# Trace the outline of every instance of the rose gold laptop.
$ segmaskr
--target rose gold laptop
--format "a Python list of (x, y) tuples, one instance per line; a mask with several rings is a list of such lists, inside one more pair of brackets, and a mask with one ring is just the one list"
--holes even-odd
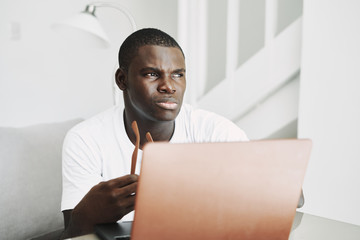
[(288, 239), (301, 191), (303, 181), (312, 145), (310, 140), (268, 140), (260, 141), (225, 143), (208, 143), (186, 144), (152, 143), (145, 146), (141, 171), (137, 193), (134, 219), (131, 235), (132, 240), (175, 239), (258, 239)]
[(96, 228), (97, 235), (104, 239), (128, 239), (131, 231), (131, 240), (174, 239), (184, 239), (188, 240), (197, 239), (274, 239), (278, 240), (288, 239), (301, 191), (302, 184), (312, 145), (310, 140), (268, 140), (264, 141), (237, 142), (233, 143), (208, 143), (186, 144), (152, 143), (147, 145), (144, 149), (142, 166), (136, 199), (135, 218), (131, 228), (131, 223), (125, 223), (101, 225)]

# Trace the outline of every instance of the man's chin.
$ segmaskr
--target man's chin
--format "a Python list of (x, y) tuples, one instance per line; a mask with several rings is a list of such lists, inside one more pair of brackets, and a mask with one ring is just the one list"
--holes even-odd
[(161, 114), (159, 114), (153, 117), (156, 119), (156, 120), (161, 122), (174, 121), (178, 115), (179, 111), (180, 110), (165, 110), (167, 111), (162, 111)]
[(170, 114), (168, 115), (162, 116), (157, 118), (158, 121), (166, 122), (170, 121), (174, 121), (176, 119), (177, 115), (178, 114), (174, 115), (175, 114), (171, 115)]

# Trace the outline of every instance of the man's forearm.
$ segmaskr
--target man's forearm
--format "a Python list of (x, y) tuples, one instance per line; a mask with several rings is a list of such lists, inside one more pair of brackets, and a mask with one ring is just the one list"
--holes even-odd
[(93, 232), (94, 230), (94, 226), (95, 224), (89, 222), (87, 218), (84, 216), (77, 212), (75, 207), (75, 209), (71, 211), (70, 220), (69, 218), (68, 223), (63, 234), (62, 235), (61, 239), (64, 239), (79, 236), (88, 234)]

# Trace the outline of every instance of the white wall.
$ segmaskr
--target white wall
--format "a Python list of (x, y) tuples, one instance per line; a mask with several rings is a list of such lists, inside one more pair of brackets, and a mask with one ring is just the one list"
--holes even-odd
[[(109, 49), (95, 49), (86, 47), (84, 42), (80, 43), (74, 40), (54, 31), (50, 28), (51, 24), (70, 16), (84, 9), (85, 5), (91, 1), (81, 0), (73, 1), (69, 0), (55, 1), (38, 0), (34, 1), (18, 0), (1, 0), (0, 5), (0, 126), (21, 126), (44, 122), (60, 121), (77, 117), (87, 118), (113, 105), (112, 92), (113, 71), (116, 65), (118, 48), (126, 36), (131, 33), (131, 27), (126, 18), (120, 13), (112, 9), (98, 9), (98, 15), (105, 28), (114, 44)], [(120, 3), (133, 13), (138, 28), (147, 27), (156, 27), (162, 29), (175, 37), (177, 32), (177, 1), (157, 0), (148, 1), (144, 0), (133, 1), (129, 0), (111, 1), (112, 2)]]
[(360, 0), (335, 0), (331, 1), (325, 0), (305, 0), (303, 14), (303, 36), (302, 69), (300, 88), (300, 97), (298, 134), (300, 138), (311, 138), (313, 142), (313, 150), (305, 181), (304, 188), (306, 202), (303, 210), (310, 213), (355, 224), (360, 225), (360, 144), (359, 140), (360, 132), (360, 18), (359, 10), (360, 6)]
[[(360, 225), (360, 145), (357, 140), (360, 133), (360, 96), (357, 92), (360, 88), (360, 74), (357, 70), (360, 66), (360, 15), (357, 10), (360, 9), (360, 2), (356, 0), (335, 1), (319, 0), (315, 1), (305, 0), (303, 22), (303, 55), (298, 126), (298, 137), (314, 139), (314, 147), (304, 186), (306, 201), (303, 211)], [(37, 1), (15, 0), (1, 0), (0, 5), (0, 126), (21, 126), (43, 122), (60, 121), (77, 117), (88, 117), (112, 105), (112, 76), (116, 63), (118, 47), (124, 38), (131, 31), (126, 18), (110, 9), (97, 12), (114, 43), (112, 47), (105, 50), (84, 48), (51, 30), (50, 25), (83, 9), (88, 0)], [(112, 0), (125, 6), (132, 12), (139, 27), (159, 27), (177, 38), (177, 1), (161, 0)]]

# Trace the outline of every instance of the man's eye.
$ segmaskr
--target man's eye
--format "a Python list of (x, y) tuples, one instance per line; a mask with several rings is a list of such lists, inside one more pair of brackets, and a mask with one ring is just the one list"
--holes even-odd
[(183, 77), (184, 74), (182, 73), (173, 73), (172, 76), (172, 78), (179, 78)]
[(154, 72), (150, 72), (152, 73), (146, 73), (145, 76), (148, 77), (158, 77), (158, 74)]

